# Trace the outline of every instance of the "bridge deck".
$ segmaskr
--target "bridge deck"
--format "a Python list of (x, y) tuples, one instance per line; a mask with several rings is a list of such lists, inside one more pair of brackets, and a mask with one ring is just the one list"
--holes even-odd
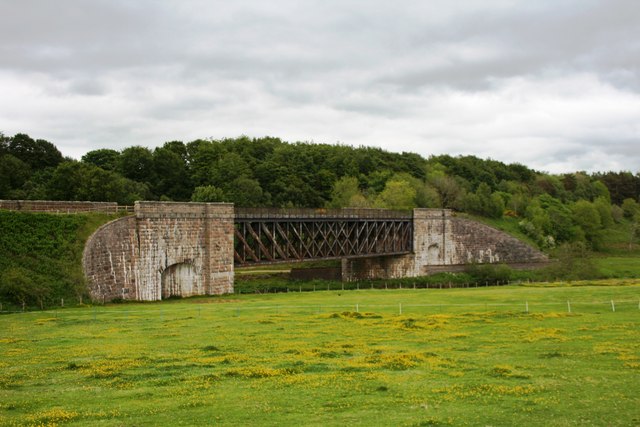
[(413, 250), (413, 220), (411, 212), (395, 211), (376, 209), (342, 209), (338, 210), (316, 209), (235, 209), (235, 239), (234, 256), (236, 265), (242, 266), (269, 263), (311, 260), (407, 254)]

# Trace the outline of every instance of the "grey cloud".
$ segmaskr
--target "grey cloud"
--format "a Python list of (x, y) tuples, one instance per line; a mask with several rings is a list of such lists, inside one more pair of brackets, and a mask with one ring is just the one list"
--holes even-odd
[[(450, 154), (474, 153), (535, 166), (571, 167), (568, 159), (581, 168), (593, 159), (588, 155), (608, 144), (602, 156), (614, 164), (639, 169), (640, 157), (631, 147), (640, 139), (638, 97), (640, 90), (640, 8), (631, 0), (461, 1), (404, 1), (398, 4), (380, 0), (320, 0), (267, 2), (247, 0), (228, 2), (218, 1), (24, 0), (0, 3), (0, 90), (9, 100), (0, 107), (0, 123), (5, 133), (28, 132), (64, 145), (75, 153), (84, 144), (119, 147), (134, 144), (160, 145), (164, 140), (240, 134), (290, 136), (296, 139), (373, 145), (397, 151), (400, 145), (427, 155), (436, 150), (452, 150)], [(514, 150), (514, 141), (539, 143)], [(579, 81), (572, 93), (561, 88)], [(615, 114), (607, 112), (605, 105), (615, 106)]]
[[(434, 84), (440, 84), (464, 88), (487, 88), (490, 80), (496, 78), (506, 78), (522, 74), (539, 75), (555, 70), (559, 72), (578, 72), (591, 71), (612, 82), (636, 86), (637, 78), (629, 75), (629, 70), (637, 76), (638, 66), (637, 59), (640, 55), (640, 28), (637, 24), (640, 20), (640, 8), (632, 1), (593, 2), (575, 1), (558, 2), (534, 2), (535, 6), (484, 14), (462, 15), (455, 20), (436, 27), (429, 27), (423, 35), (415, 35), (412, 48), (418, 53), (426, 56), (435, 53), (442, 42), (455, 42), (460, 44), (492, 47), (499, 55), (469, 60), (453, 57), (448, 63), (434, 69), (415, 69), (395, 76), (395, 81), (403, 86), (412, 87)], [(386, 81), (394, 81), (393, 77), (385, 77)]]

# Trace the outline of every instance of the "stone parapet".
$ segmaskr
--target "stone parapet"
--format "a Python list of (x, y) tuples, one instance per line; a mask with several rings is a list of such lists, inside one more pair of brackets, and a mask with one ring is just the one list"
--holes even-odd
[(209, 218), (234, 219), (234, 205), (229, 203), (192, 203), (170, 202), (148, 201), (136, 201), (134, 211), (137, 218)]
[(438, 219), (449, 218), (453, 217), (453, 211), (450, 209), (439, 209), (423, 208), (418, 209), (414, 209), (413, 216), (414, 220)]
[(95, 212), (112, 214), (118, 212), (118, 204), (114, 202), (101, 202), (79, 201), (53, 201), (31, 200), (0, 200), (0, 209), (16, 211), (56, 213), (84, 213)]

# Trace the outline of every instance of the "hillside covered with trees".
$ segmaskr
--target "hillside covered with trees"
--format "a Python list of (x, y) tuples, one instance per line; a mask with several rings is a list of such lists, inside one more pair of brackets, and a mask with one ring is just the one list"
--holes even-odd
[(605, 230), (624, 222), (630, 234), (630, 244), (636, 239), (640, 214), (640, 173), (613, 171), (591, 174), (580, 172), (556, 175), (539, 172), (520, 164), (506, 164), (499, 161), (468, 156), (455, 157), (444, 155), (425, 158), (413, 153), (391, 153), (378, 148), (306, 143), (289, 143), (270, 137), (252, 139), (243, 137), (219, 140), (171, 141), (156, 149), (134, 146), (122, 150), (100, 149), (87, 152), (79, 162), (63, 156), (53, 143), (21, 134), (11, 137), (0, 134), (0, 199), (82, 200), (115, 201), (121, 204), (132, 204), (135, 200), (220, 201), (232, 202), (241, 207), (372, 207), (402, 209), (418, 207), (441, 207), (493, 219), (507, 218), (516, 221), (519, 230), (542, 248), (552, 248), (564, 242), (582, 242), (594, 249), (600, 248), (605, 238)]

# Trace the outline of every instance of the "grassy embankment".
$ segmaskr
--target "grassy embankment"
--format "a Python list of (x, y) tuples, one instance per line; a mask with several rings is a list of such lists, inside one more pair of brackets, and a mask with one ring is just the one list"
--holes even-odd
[(0, 210), (0, 301), (6, 310), (8, 302), (18, 305), (47, 307), (53, 305), (60, 305), (62, 298), (69, 304), (77, 302), (86, 296), (85, 284), (81, 264), (83, 248), (88, 237), (100, 226), (115, 217), (102, 214), (93, 214), (61, 215), (4, 211)]
[(410, 425), (640, 425), (640, 281), (614, 286), (564, 286), (559, 283), (547, 288), (531, 286), (440, 290), (379, 290), (230, 296), (71, 309), (0, 316), (0, 425)]

